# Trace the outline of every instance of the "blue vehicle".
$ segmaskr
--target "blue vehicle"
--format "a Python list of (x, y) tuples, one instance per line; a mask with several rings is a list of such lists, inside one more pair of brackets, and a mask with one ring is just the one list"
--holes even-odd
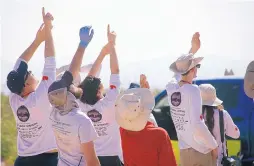
[[(248, 165), (252, 165), (254, 160), (254, 105), (253, 100), (246, 96), (244, 90), (243, 86), (244, 82), (243, 78), (229, 77), (228, 76), (223, 78), (207, 79), (198, 79), (193, 82), (198, 85), (205, 83), (213, 84), (217, 91), (217, 95), (223, 102), (224, 109), (228, 111), (236, 125), (239, 127), (241, 134), (239, 140), (235, 140), (227, 137), (227, 143), (229, 151), (229, 155), (237, 156), (237, 153), (242, 155), (242, 164), (247, 166)], [(171, 118), (170, 112), (170, 108), (168, 103), (166, 89), (156, 96), (155, 101), (156, 104), (153, 113), (156, 119), (159, 126), (165, 129), (168, 133), (171, 139), (177, 141), (177, 137), (173, 122)], [(236, 141), (239, 143), (237, 145)]]

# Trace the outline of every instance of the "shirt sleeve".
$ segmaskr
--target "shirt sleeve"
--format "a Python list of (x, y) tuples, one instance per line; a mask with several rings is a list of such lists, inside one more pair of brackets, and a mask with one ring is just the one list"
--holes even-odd
[(240, 130), (239, 129), (234, 123), (231, 117), (228, 112), (224, 110), (223, 113), (224, 113), (225, 129), (226, 129), (225, 134), (230, 137), (235, 139), (239, 138), (240, 134)]
[(86, 118), (81, 120), (81, 125), (79, 127), (79, 132), (78, 130), (79, 136), (81, 143), (87, 143), (91, 141), (93, 141), (98, 138), (97, 132), (96, 131), (91, 120), (87, 117)]
[(109, 103), (114, 103), (117, 97), (120, 92), (120, 78), (118, 74), (112, 74), (110, 77), (110, 87), (106, 94), (105, 99), (104, 97), (104, 102)]
[(162, 166), (177, 166), (174, 153), (173, 150), (170, 138), (167, 133), (167, 132), (163, 130), (161, 134), (162, 135), (160, 140), (157, 141), (160, 141), (160, 146), (158, 151), (159, 155), (158, 154), (159, 158), (159, 164), (157, 165)]
[(56, 64), (55, 57), (47, 57), (45, 60), (44, 68), (43, 72), (43, 76), (41, 81), (39, 85), (35, 91), (36, 98), (36, 102), (39, 106), (40, 108), (44, 108), (45, 106), (50, 105), (49, 101), (48, 100), (48, 89), (51, 84), (56, 80)]
[(15, 64), (13, 69), (16, 70), (17, 70), (21, 62), (22, 61), (26, 63), (27, 63), (24, 59), (20, 58), (18, 58)]
[(211, 149), (215, 149), (218, 146), (216, 141), (210, 132), (205, 124), (202, 114), (202, 103), (200, 91), (197, 86), (193, 86), (191, 93), (192, 94), (190, 98), (190, 110), (189, 115), (190, 113), (190, 123), (193, 129), (193, 135), (195, 140), (203, 144), (209, 148)]

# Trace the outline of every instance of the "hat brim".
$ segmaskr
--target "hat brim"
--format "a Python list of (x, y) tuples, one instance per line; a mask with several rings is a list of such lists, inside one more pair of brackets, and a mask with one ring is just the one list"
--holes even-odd
[[(155, 103), (154, 98), (150, 90), (145, 88), (135, 88), (131, 89), (128, 89), (120, 94), (118, 96), (115, 103), (116, 104), (115, 109), (116, 107), (116, 120), (120, 127), (130, 131), (140, 131), (144, 128), (147, 123), (153, 108), (154, 108)], [(131, 121), (123, 117), (118, 113), (122, 110), (118, 110), (121, 109), (117, 107), (118, 104), (123, 95), (129, 94), (133, 94), (132, 93), (141, 97), (141, 106), (142, 104), (143, 111), (139, 116), (138, 118)]]
[(218, 98), (217, 98), (213, 101), (204, 101), (203, 99), (202, 104), (203, 105), (212, 106), (216, 106), (215, 107), (220, 105), (224, 102)]
[(169, 66), (170, 70), (177, 74), (185, 74), (186, 73), (191, 69), (197, 65), (202, 61), (204, 57), (195, 57), (197, 58), (193, 58), (191, 63), (189, 67), (185, 70), (184, 71), (180, 71), (177, 69), (176, 62), (173, 62), (170, 66), (170, 68)]

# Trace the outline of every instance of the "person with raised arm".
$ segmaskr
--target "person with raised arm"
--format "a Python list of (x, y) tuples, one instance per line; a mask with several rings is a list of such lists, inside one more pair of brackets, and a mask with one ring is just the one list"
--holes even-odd
[(59, 152), (59, 159), (58, 166), (65, 166), (70, 165), (81, 166), (99, 166), (100, 164), (95, 152), (94, 145), (94, 140), (98, 137), (93, 125), (91, 121), (87, 115), (82, 112), (77, 101), (82, 95), (83, 92), (81, 88), (76, 87), (73, 83), (73, 80), (78, 76), (84, 53), (88, 45), (92, 39), (94, 32), (91, 26), (86, 26), (81, 28), (79, 34), (80, 38), (80, 42), (76, 52), (73, 58), (70, 66), (68, 70), (64, 72), (64, 73), (60, 80), (58, 80), (52, 83), (48, 90), (48, 98), (53, 107), (53, 110), (50, 116), (51, 123), (53, 128), (56, 139)]
[(162, 166), (177, 166), (172, 146), (169, 135), (163, 128), (157, 127), (149, 120), (152, 110), (155, 104), (154, 97), (149, 89), (150, 87), (145, 75), (142, 74), (140, 77), (140, 84), (141, 88), (134, 88), (128, 89), (120, 94), (117, 98), (115, 106), (116, 110), (116, 120), (120, 127), (121, 136), (124, 162), (127, 165), (147, 166), (149, 165), (153, 166), (157, 165)]
[[(53, 17), (50, 13), (45, 14), (44, 7), (42, 10), (43, 22), (36, 35), (35, 39), (32, 43), (17, 60), (13, 70), (7, 75), (7, 86), (11, 92), (9, 99), (10, 105), (16, 121), (17, 131), (17, 146), (18, 156), (15, 162), (14, 166), (57, 166), (58, 157), (57, 148), (54, 135), (50, 124), (49, 117), (51, 111), (51, 107), (47, 97), (48, 88), (53, 81), (55, 81), (56, 75), (56, 63), (53, 39), (51, 30)], [(45, 40), (45, 49), (44, 53), (45, 59), (42, 80), (39, 82), (28, 68), (28, 63), (37, 49)]]
[[(120, 90), (120, 86), (119, 69), (115, 46), (115, 42), (116, 36), (115, 32), (111, 32), (108, 24), (107, 34), (108, 38), (108, 42), (102, 49), (99, 55), (93, 65), (88, 75), (81, 83), (79, 87), (82, 88), (83, 92), (84, 92), (80, 100), (80, 106), (83, 112), (85, 112), (92, 121), (97, 132), (99, 137), (95, 142), (96, 153), (99, 159), (102, 166), (121, 166), (121, 159), (122, 155), (120, 135), (119, 127), (115, 119), (115, 108), (114, 110), (115, 101), (118, 95)], [(103, 60), (107, 54), (110, 54), (110, 66), (111, 72), (109, 89), (106, 93), (105, 98), (103, 95), (103, 86), (100, 79), (95, 76)]]
[(205, 166), (212, 166), (216, 163), (218, 146), (216, 141), (208, 129), (204, 122), (202, 114), (202, 103), (201, 94), (199, 89), (197, 85), (192, 84), (193, 79), (197, 76), (197, 69), (200, 68), (200, 63), (204, 57), (194, 57), (194, 54), (199, 50), (200, 46), (200, 36), (198, 32), (193, 35), (192, 40), (192, 46), (188, 54), (180, 56), (177, 60), (170, 65), (170, 70), (174, 72), (178, 79), (174, 79), (167, 84), (166, 88), (168, 96), (168, 101), (170, 106), (170, 110), (173, 122), (176, 129), (180, 150), (180, 160), (181, 166), (192, 166), (196, 165)]

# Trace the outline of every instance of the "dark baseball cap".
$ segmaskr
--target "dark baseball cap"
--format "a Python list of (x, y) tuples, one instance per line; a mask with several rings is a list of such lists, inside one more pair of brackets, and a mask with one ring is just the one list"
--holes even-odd
[(57, 106), (64, 105), (66, 102), (67, 93), (70, 87), (70, 85), (72, 85), (73, 80), (73, 76), (71, 72), (67, 71), (65, 71), (65, 72), (61, 78), (61, 79), (56, 81), (51, 84), (48, 90), (48, 97), (51, 104)]
[(129, 89), (136, 88), (140, 88), (140, 85), (136, 83), (131, 83), (129, 87)]
[(13, 70), (8, 74), (7, 79), (7, 86), (11, 92), (16, 94), (20, 95), (25, 85), (25, 83), (28, 73), (27, 68), (28, 70), (28, 66), (26, 62), (22, 61), (21, 60), (19, 67), (18, 66), (17, 70)]

